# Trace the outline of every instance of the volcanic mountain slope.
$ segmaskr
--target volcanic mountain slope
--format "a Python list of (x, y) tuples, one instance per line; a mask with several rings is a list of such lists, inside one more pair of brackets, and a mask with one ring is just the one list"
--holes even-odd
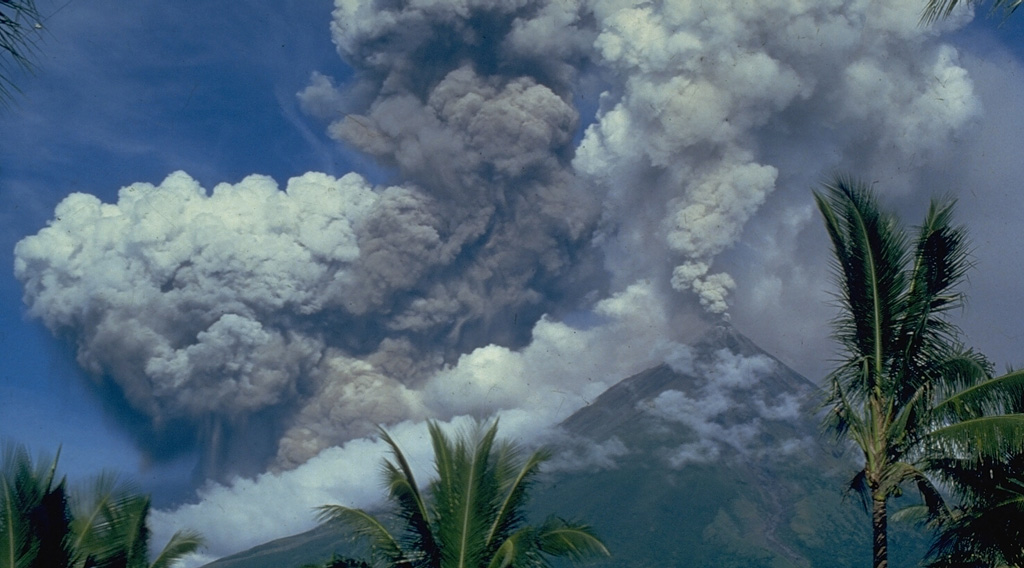
[[(769, 436), (758, 445), (765, 446), (785, 439), (796, 440), (815, 430), (816, 386), (772, 357), (730, 326), (720, 325), (708, 331), (695, 343), (676, 355), (673, 360), (623, 380), (563, 422), (562, 427), (572, 434), (599, 441), (612, 437), (631, 438), (645, 447), (659, 439), (692, 438), (708, 451), (724, 443), (738, 449), (758, 425), (770, 424), (769, 429), (760, 429), (759, 435)], [(665, 428), (665, 422), (679, 423), (689, 428)], [(719, 437), (732, 434), (731, 441)]]
[[(672, 360), (621, 381), (563, 422), (550, 466), (533, 490), (533, 514), (539, 518), (550, 513), (586, 520), (607, 543), (614, 557), (595, 566), (763, 567), (768, 568), (865, 566), (870, 562), (870, 521), (853, 496), (843, 502), (843, 488), (856, 469), (856, 461), (820, 437), (816, 409), (820, 398), (816, 386), (768, 354), (728, 325), (712, 328), (696, 343), (679, 351)], [(307, 562), (305, 551), (334, 549), (343, 554), (349, 546), (328, 533), (307, 533), (244, 553), (213, 563), (208, 568), (287, 568)], [(923, 542), (909, 528), (891, 524), (891, 567), (914, 566), (923, 553)]]
[[(590, 522), (612, 550), (615, 558), (600, 565), (615, 566), (757, 567), (862, 566), (870, 564), (870, 524), (855, 495), (844, 502), (842, 489), (856, 470), (855, 460), (819, 434), (819, 390), (815, 385), (762, 350), (729, 325), (714, 328), (674, 360), (625, 379), (566, 420), (562, 427), (573, 437), (567, 453), (602, 457), (591, 461), (600, 465), (573, 472), (554, 472), (536, 493), (537, 513), (569, 511)], [(923, 553), (921, 538), (899, 524), (891, 529), (892, 566), (914, 566)]]

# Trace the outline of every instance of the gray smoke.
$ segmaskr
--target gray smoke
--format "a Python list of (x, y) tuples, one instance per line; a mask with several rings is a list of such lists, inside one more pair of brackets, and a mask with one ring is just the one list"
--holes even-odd
[[(209, 475), (293, 468), (330, 447), (367, 434), (380, 422), (542, 408), (547, 420), (566, 415), (610, 382), (669, 356), (671, 349), (650, 338), (679, 339), (704, 319), (727, 316), (731, 293), (744, 284), (717, 262), (778, 192), (779, 179), (810, 179), (847, 155), (858, 164), (936, 154), (979, 113), (970, 79), (936, 29), (919, 27), (915, 3), (770, 0), (751, 10), (749, 1), (689, 2), (498, 0), (337, 0), (331, 30), (338, 52), (355, 73), (344, 83), (317, 73), (299, 97), (306, 112), (325, 121), (331, 137), (376, 159), (396, 181), (375, 187), (357, 173), (336, 178), (312, 172), (288, 181), (284, 189), (261, 175), (206, 190), (184, 173), (174, 173), (157, 186), (139, 183), (122, 189), (117, 204), (104, 204), (88, 194), (72, 194), (59, 205), (50, 226), (17, 244), (15, 269), (32, 314), (75, 343), (80, 364), (147, 421), (139, 441), (146, 449), (185, 428), (204, 451)], [(606, 347), (622, 360), (578, 373), (589, 351)], [(555, 408), (544, 406), (550, 393), (568, 393)], [(650, 314), (648, 327), (621, 314)], [(812, 220), (793, 213), (795, 233)], [(249, 454), (248, 465), (225, 460)], [(604, 331), (628, 334), (616, 342)]]
[[(779, 167), (765, 161), (772, 154), (781, 162), (806, 161), (816, 165), (801, 165), (816, 172), (829, 168), (827, 154), (801, 156), (793, 152), (837, 148), (840, 154), (856, 151), (864, 160), (879, 152), (922, 160), (927, 151), (941, 146), (978, 112), (970, 80), (957, 62), (955, 49), (929, 41), (938, 30), (918, 26), (919, 6), (911, 2), (880, 5), (837, 1), (812, 3), (782, 0), (759, 3), (756, 10), (743, 0), (710, 3), (682, 2), (661, 3), (596, 1), (591, 4), (600, 31), (594, 43), (594, 58), (617, 79), (603, 95), (597, 122), (588, 128), (573, 164), (591, 183), (605, 188), (605, 222), (624, 238), (613, 246), (616, 273), (631, 278), (652, 271), (649, 265), (637, 266), (632, 254), (658, 235), (660, 248), (672, 261), (671, 283), (676, 290), (692, 292), (709, 311), (723, 313), (735, 282), (728, 273), (713, 271), (714, 258), (737, 242), (745, 225), (775, 190)], [(857, 149), (862, 140), (877, 141), (877, 145)]]

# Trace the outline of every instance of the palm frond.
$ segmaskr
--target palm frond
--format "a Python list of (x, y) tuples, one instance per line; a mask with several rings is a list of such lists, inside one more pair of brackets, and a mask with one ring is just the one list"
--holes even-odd
[(189, 530), (182, 530), (174, 533), (171, 538), (154, 560), (149, 568), (171, 568), (180, 561), (183, 557), (196, 551), (204, 544), (205, 540), (197, 531)]
[(864, 469), (860, 469), (847, 483), (842, 493), (844, 501), (852, 494), (856, 494), (865, 512), (870, 513), (871, 509), (871, 500), (870, 489), (867, 482)]
[(36, 32), (41, 28), (41, 17), (34, 0), (4, 0), (0, 5), (0, 105), (6, 104), (17, 89), (9, 75), (11, 68), (8, 57), (15, 67), (27, 70), (32, 70), (32, 56), (35, 49)]
[(117, 502), (139, 493), (137, 486), (120, 478), (117, 474), (110, 472), (103, 472), (86, 483), (76, 487), (72, 494), (73, 531), (74, 537), (70, 548), (78, 554), (76, 566), (82, 566), (87, 560), (88, 556), (105, 547), (99, 540), (108, 536), (102, 532), (105, 517), (108, 513), (108, 507)]
[(557, 557), (564, 557), (575, 562), (598, 556), (610, 556), (610, 553), (603, 543), (594, 534), (589, 526), (584, 524), (570, 523), (558, 517), (549, 517), (538, 530), (539, 550), (545, 554)]
[(914, 480), (921, 495), (923, 503), (932, 519), (943, 520), (949, 518), (951, 513), (942, 492), (927, 476), (922, 474), (915, 477)]
[(902, 308), (902, 297), (907, 285), (903, 269), (909, 256), (907, 237), (895, 218), (881, 212), (870, 189), (862, 183), (847, 177), (837, 176), (833, 182), (825, 185), (825, 195), (815, 193), (815, 198), (826, 222), (826, 227), (833, 244), (835, 277), (840, 289), (841, 315), (834, 323), (837, 338), (852, 357), (866, 358), (869, 372), (860, 377), (864, 382), (856, 388), (866, 393), (886, 386), (879, 384), (888, 363), (887, 353), (897, 336), (898, 323)]
[(924, 527), (934, 527), (947, 521), (952, 517), (953, 513), (947, 503), (942, 491), (922, 472), (914, 468), (908, 468), (906, 477), (914, 482), (922, 499), (921, 504), (904, 507), (893, 514), (893, 520), (901, 522), (909, 522)]
[(959, 290), (971, 265), (967, 244), (966, 229), (952, 225), (952, 212), (955, 200), (941, 201), (933, 200), (915, 241), (913, 263), (909, 273), (909, 286), (905, 294), (897, 341), (894, 346), (891, 375), (902, 378), (893, 393), (897, 403), (902, 403), (922, 385), (943, 377), (945, 360), (962, 355), (959, 345), (960, 329), (945, 318), (948, 311), (962, 304), (962, 294)]
[(453, 443), (447, 442), (451, 450), (454, 468), (450, 470), (451, 480), (440, 479), (433, 495), (440, 511), (449, 513), (439, 517), (437, 527), (439, 539), (442, 543), (442, 564), (462, 568), (480, 565), (487, 553), (484, 540), (493, 513), (494, 497), (497, 492), (496, 480), (493, 476), (492, 449), (497, 431), (497, 424), (495, 423), (481, 434), (481, 425), (477, 424), (475, 433), (459, 435)]
[(0, 497), (0, 528), (3, 532), (0, 536), (0, 561), (6, 566), (21, 568), (33, 559), (38, 549), (38, 543), (32, 539), (25, 506), (31, 499), (19, 494), (22, 489), (17, 482), (18, 473), (23, 463), (31, 460), (23, 446), (7, 442), (3, 444), (2, 470), (0, 474), (0, 489), (2, 493)]
[(895, 462), (903, 461), (908, 453), (916, 447), (923, 432), (927, 431), (927, 424), (922, 424), (931, 420), (930, 395), (931, 388), (929, 384), (921, 384), (906, 401), (895, 409), (893, 418), (888, 427), (885, 437), (890, 461)]
[[(956, 290), (971, 267), (966, 229), (961, 226), (953, 226), (953, 211), (956, 201), (951, 199), (943, 201), (932, 200), (915, 242), (915, 256), (912, 274), (911, 302), (918, 309), (931, 312), (946, 311), (959, 306), (963, 296)], [(919, 304), (918, 300), (928, 300)]]
[[(856, 385), (856, 381), (842, 381), (838, 374), (832, 374), (831, 379), (832, 388), (825, 405), (828, 411), (824, 417), (822, 424), (826, 431), (831, 432), (837, 440), (850, 436), (862, 449), (867, 442), (868, 429), (863, 416), (857, 412), (858, 402), (862, 404), (867, 400), (860, 396), (860, 401), (851, 400), (847, 395), (847, 391), (843, 383)], [(864, 365), (849, 365), (850, 369), (860, 370)]]
[[(985, 488), (960, 503), (971, 503), (965, 510), (963, 505), (952, 508), (945, 502), (948, 494), (939, 489), (923, 471), (908, 465), (903, 468), (903, 477), (915, 483), (922, 498), (922, 504), (900, 509), (891, 516), (896, 521), (913, 523), (930, 530), (934, 536), (926, 565), (935, 568), (976, 566), (982, 568), (993, 566), (1017, 566), (1016, 562), (1005, 564), (996, 561), (995, 548), (1015, 547), (1019, 551), (1018, 538), (1011, 536), (1007, 539), (1007, 528), (1016, 524), (1006, 512), (996, 510), (991, 503), (982, 504), (991, 498), (993, 487), (1004, 486), (997, 476), (984, 473), (987, 468), (977, 463), (959, 459), (941, 458), (927, 463), (933, 475), (940, 461), (947, 462), (941, 466), (946, 474), (940, 476), (951, 482), (956, 494), (965, 497), (964, 484), (968, 477), (976, 478), (975, 488)], [(979, 515), (1000, 518), (1000, 522), (987, 525), (980, 529), (984, 536), (978, 539), (979, 526), (971, 519)], [(1023, 495), (1024, 485), (1017, 484), (1017, 496)], [(1024, 509), (1017, 516), (1024, 523)], [(953, 467), (960, 472), (953, 474)]]
[(405, 533), (404, 537), (409, 549), (418, 550), (432, 561), (440, 556), (440, 548), (435, 539), (426, 502), (418, 486), (410, 464), (396, 441), (385, 431), (381, 430), (381, 437), (389, 446), (395, 462), (385, 461), (384, 465), (385, 479), (388, 485), (389, 499), (398, 505), (397, 514), (405, 522)]
[(0, 479), (0, 488), (3, 492), (0, 512), (3, 516), (0, 522), (0, 528), (4, 532), (0, 537), (0, 560), (6, 566), (17, 568), (26, 568), (34, 561), (39, 549), (39, 543), (33, 537), (29, 521), (21, 504), (22, 500), (17, 493), (17, 487), (5, 476)]
[(35, 561), (36, 566), (68, 566), (72, 560), (73, 554), (69, 546), (71, 539), (71, 516), (68, 501), (66, 482), (63, 478), (56, 486), (47, 483), (48, 491), (44, 494), (36, 507), (31, 513), (31, 518), (34, 537), (39, 543), (39, 551)]
[(927, 476), (923, 470), (911, 464), (904, 462), (892, 463), (882, 476), (882, 483), (899, 494), (899, 488), (905, 484), (912, 483), (917, 489), (922, 499), (922, 505), (927, 513), (927, 519), (934, 520), (943, 518), (949, 515), (949, 510), (942, 492)]
[(1024, 549), (1020, 544), (1024, 538), (1024, 495), (1018, 491), (1011, 494), (1002, 492), (998, 499), (980, 506), (970, 505), (958, 510), (955, 515), (937, 525), (937, 535), (928, 553), (929, 561), (926, 565), (932, 567), (976, 566), (980, 567), (997, 566), (1019, 566), (1024, 564)]
[(445, 493), (454, 492), (455, 469), (456, 464), (453, 445), (443, 431), (438, 423), (432, 421), (427, 423), (435, 458), (435, 466), (438, 477), (439, 490)]
[[(961, 3), (959, 0), (929, 0), (922, 13), (921, 22), (927, 24), (931, 24), (939, 20), (948, 18), (951, 14)], [(1001, 9), (1004, 13), (1004, 18), (1012, 14), (1021, 4), (1024, 0), (994, 0), (991, 9), (991, 13)]]
[(146, 522), (150, 508), (150, 500), (148, 496), (137, 494), (124, 494), (115, 499), (107, 499), (102, 506), (100, 519), (93, 525), (93, 538), (88, 542), (84, 552), (95, 566), (102, 567), (126, 566), (130, 568), (144, 566), (147, 562), (149, 538), (149, 531)]
[[(964, 381), (964, 388), (957, 390), (936, 405), (935, 412), (940, 418), (957, 416), (972, 417), (1008, 412), (1013, 413), (1024, 411), (1021, 406), (1024, 401), (1024, 370), (1017, 370), (1001, 376), (985, 380)], [(948, 375), (970, 376), (978, 373), (978, 369), (964, 368), (957, 373), (951, 371)]]
[[(335, 505), (319, 507), (318, 519), (323, 523), (338, 522), (348, 526), (357, 537), (370, 539), (375, 566), (415, 568), (537, 567), (546, 566), (545, 554), (559, 555), (573, 559), (608, 551), (587, 526), (567, 523), (558, 519), (550, 520), (540, 528), (525, 525), (524, 512), (528, 490), (541, 465), (551, 455), (545, 450), (539, 450), (523, 460), (521, 448), (511, 442), (497, 440), (497, 421), (487, 426), (477, 421), (474, 427), (448, 437), (437, 422), (428, 422), (438, 478), (429, 484), (425, 499), (415, 487), (410, 468), (393, 440), (387, 438), (395, 456), (394, 462), (386, 460), (384, 470), (391, 500), (402, 524), (403, 535), (396, 537), (376, 518), (361, 510)], [(411, 528), (410, 524), (421, 521), (423, 528)]]
[(996, 460), (1005, 459), (1007, 455), (1024, 453), (1024, 414), (985, 416), (960, 421), (937, 428), (925, 436), (924, 443), (929, 450), (980, 463), (986, 460)]
[(954, 345), (945, 350), (951, 353), (946, 359), (933, 361), (921, 368), (907, 371), (908, 375), (916, 376), (916, 380), (906, 381), (917, 388), (908, 396), (903, 394), (887, 437), (892, 461), (903, 461), (907, 454), (918, 450), (923, 438), (936, 427), (987, 414), (1000, 413), (1005, 406), (997, 401), (998, 389), (979, 391), (970, 397), (963, 394), (989, 377), (989, 363), (984, 357), (974, 351), (964, 351)]
[(382, 560), (385, 565), (402, 565), (407, 560), (406, 555), (398, 541), (384, 525), (377, 518), (362, 510), (338, 505), (325, 505), (317, 508), (318, 513), (317, 518), (320, 523), (338, 523), (347, 527), (353, 532), (356, 537), (366, 538), (370, 543), (372, 556), (378, 561)]
[(921, 526), (927, 525), (931, 519), (928, 507), (924, 504), (917, 504), (904, 507), (892, 513), (890, 517), (893, 521)]
[(492, 556), (487, 568), (506, 568), (510, 566), (520, 566), (526, 564), (527, 559), (535, 549), (535, 540), (536, 529), (532, 527), (524, 527), (505, 538)]
[[(485, 547), (490, 548), (510, 534), (518, 527), (519, 515), (523, 508), (531, 480), (537, 473), (541, 464), (550, 458), (550, 453), (544, 450), (539, 450), (531, 455), (523, 464), (519, 471), (513, 475), (503, 488), (505, 496), (496, 510), (493, 521), (485, 539)], [(510, 456), (504, 456), (497, 461), (501, 463), (514, 463), (514, 458)]]
[(72, 556), (70, 548), (71, 520), (65, 478), (55, 482), (59, 453), (52, 459), (41, 455), (34, 463), (26, 447), (6, 441), (3, 445), (3, 463), (0, 469), (0, 564), (19, 568), (31, 566), (63, 566), (70, 563)]

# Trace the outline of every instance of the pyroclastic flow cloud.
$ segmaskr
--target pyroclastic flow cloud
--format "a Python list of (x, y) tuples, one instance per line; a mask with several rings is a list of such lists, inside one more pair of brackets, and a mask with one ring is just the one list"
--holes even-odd
[(617, 379), (667, 357), (675, 342), (729, 313), (739, 282), (719, 260), (770, 200), (789, 201), (779, 180), (812, 181), (838, 163), (867, 164), (937, 155), (981, 112), (971, 79), (937, 27), (920, 26), (917, 2), (764, 0), (752, 9), (749, 0), (639, 2), (623, 0), (337, 0), (330, 30), (340, 55), (355, 73), (342, 81), (316, 73), (298, 96), (306, 113), (324, 122), (331, 136), (395, 172), (395, 183), (377, 187), (355, 172), (336, 178), (311, 172), (280, 184), (260, 175), (206, 189), (180, 171), (156, 185), (139, 183), (123, 188), (115, 204), (76, 192), (59, 204), (50, 225), (16, 245), (16, 268), (30, 313), (76, 346), (78, 360), (116, 405), (134, 412), (139, 444), (156, 457), (184, 449), (203, 452), (203, 476), (218, 478), (295, 468), (332, 446), (373, 433), (376, 424), (533, 409), (555, 422)]

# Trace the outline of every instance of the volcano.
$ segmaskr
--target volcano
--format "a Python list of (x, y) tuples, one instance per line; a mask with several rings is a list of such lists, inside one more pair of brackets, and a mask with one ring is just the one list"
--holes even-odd
[[(818, 412), (820, 389), (727, 324), (712, 328), (671, 360), (622, 380), (562, 423), (554, 445), (555, 458), (533, 490), (533, 513), (539, 518), (552, 513), (588, 521), (611, 549), (612, 558), (587, 565), (635, 568), (658, 566), (779, 568), (865, 566), (870, 562), (870, 521), (856, 496), (844, 496), (844, 489), (857, 468), (855, 453), (821, 436)], [(323, 528), (280, 540), (210, 563), (207, 568), (289, 568), (327, 559), (330, 550), (345, 555), (352, 543)], [(890, 527), (890, 566), (914, 566), (925, 550), (919, 534), (897, 524)]]
[[(598, 566), (763, 567), (864, 566), (870, 563), (870, 523), (856, 496), (844, 496), (844, 488), (857, 468), (854, 454), (821, 436), (818, 408), (822, 399), (819, 387), (761, 349), (731, 326), (721, 325), (705, 333), (681, 360), (663, 364), (624, 379), (563, 422), (562, 426), (574, 439), (573, 448), (605, 447), (617, 454), (602, 467), (555, 474), (536, 493), (539, 514), (570, 511), (591, 523), (613, 553), (612, 559)], [(915, 565), (924, 550), (919, 536), (898, 525), (891, 530), (892, 566)]]

